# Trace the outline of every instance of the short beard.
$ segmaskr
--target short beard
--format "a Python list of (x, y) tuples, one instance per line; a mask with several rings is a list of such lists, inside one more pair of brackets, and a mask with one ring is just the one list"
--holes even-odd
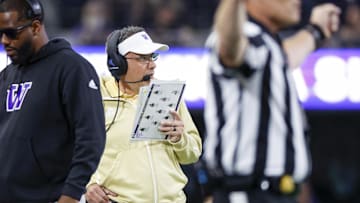
[(17, 59), (13, 59), (12, 62), (14, 64), (18, 64), (22, 65), (27, 64), (33, 55), (33, 48), (32, 39), (27, 38), (24, 42), (17, 50)]

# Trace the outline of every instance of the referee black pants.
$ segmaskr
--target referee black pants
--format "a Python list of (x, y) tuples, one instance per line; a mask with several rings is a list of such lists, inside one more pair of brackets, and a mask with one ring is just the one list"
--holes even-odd
[(213, 194), (213, 203), (297, 203), (296, 196), (283, 195), (279, 194), (269, 191), (256, 190), (244, 191), (236, 191), (230, 192), (222, 190), (215, 190)]

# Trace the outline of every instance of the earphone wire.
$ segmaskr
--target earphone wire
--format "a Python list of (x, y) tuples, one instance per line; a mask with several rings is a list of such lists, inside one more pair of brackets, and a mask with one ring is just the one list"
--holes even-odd
[(120, 99), (120, 87), (118, 87), (118, 92), (117, 105), (115, 113), (113, 118), (111, 122), (107, 128), (106, 129), (106, 133), (108, 132), (111, 127), (114, 123), (119, 109)]

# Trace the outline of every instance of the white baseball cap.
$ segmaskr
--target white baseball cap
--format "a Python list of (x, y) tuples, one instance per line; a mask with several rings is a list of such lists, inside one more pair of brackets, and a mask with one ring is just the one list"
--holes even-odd
[(134, 34), (118, 44), (118, 50), (120, 54), (124, 56), (125, 55), (130, 52), (132, 52), (138, 54), (147, 55), (153, 53), (157, 51), (165, 51), (169, 50), (169, 46), (165, 44), (157, 43), (153, 42), (149, 35), (144, 31), (142, 31)]

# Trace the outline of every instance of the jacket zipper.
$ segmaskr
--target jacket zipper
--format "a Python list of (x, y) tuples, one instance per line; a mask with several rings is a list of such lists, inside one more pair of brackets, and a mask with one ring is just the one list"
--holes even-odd
[(154, 192), (154, 203), (157, 203), (158, 202), (158, 198), (157, 183), (154, 169), (153, 165), (152, 156), (148, 143), (149, 142), (145, 142), (146, 146), (149, 161), (150, 165), (151, 172), (152, 176)]

